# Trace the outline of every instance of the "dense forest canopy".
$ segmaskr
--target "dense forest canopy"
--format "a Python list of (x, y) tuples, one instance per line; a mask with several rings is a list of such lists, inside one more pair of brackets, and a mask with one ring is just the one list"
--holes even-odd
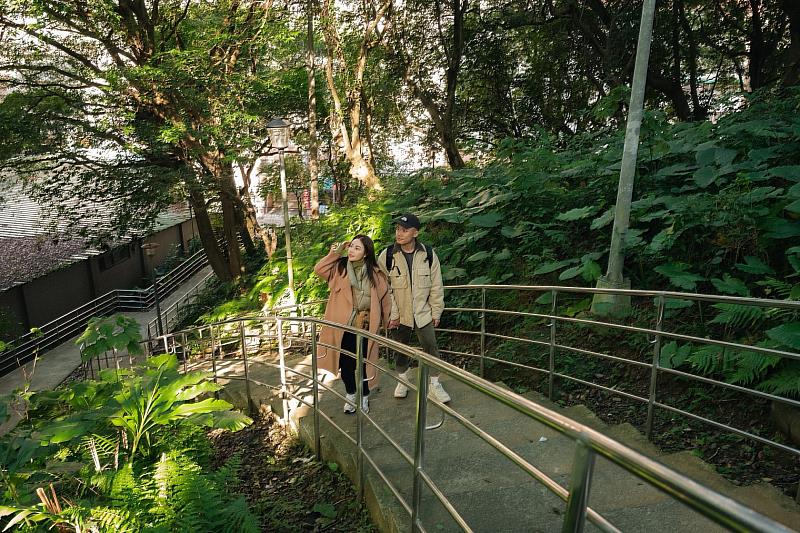
[[(513, 140), (537, 143), (546, 138), (552, 150), (564, 149), (594, 136), (617, 132), (624, 123), (642, 2), (627, 0), (465, 0), (272, 1), (94, 0), (87, 1), (1, 0), (0, 11), (0, 159), (4, 175), (21, 177), (31, 192), (48, 201), (59, 197), (112, 198), (120, 200), (119, 234), (143, 231), (165, 204), (187, 198), (195, 209), (204, 246), (217, 275), (223, 279), (238, 278), (244, 266), (236, 241), (238, 236), (249, 251), (268, 241), (256, 219), (248, 186), (236, 188), (234, 168), (250, 180), (271, 148), (265, 125), (277, 115), (291, 122), (296, 146), (304, 153), (318, 145), (322, 175), (343, 194), (381, 187), (404, 157), (395, 150), (399, 139), (416, 138), (416, 147), (438, 155), (454, 170), (492, 161)], [(714, 120), (747, 107), (749, 94), (772, 91), (779, 100), (797, 97), (789, 89), (800, 81), (800, 3), (790, 0), (744, 0), (714, 1), (675, 0), (658, 2), (647, 83), (646, 107), (671, 124)], [(220, 245), (213, 232), (215, 223), (228, 244)]]

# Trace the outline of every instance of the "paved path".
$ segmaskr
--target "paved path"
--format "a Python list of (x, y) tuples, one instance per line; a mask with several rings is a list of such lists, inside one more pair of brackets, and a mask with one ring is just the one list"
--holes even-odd
[[(440, 428), (426, 432), (424, 469), (475, 532), (560, 531), (566, 504), (452, 417), (446, 417)], [(603, 458), (597, 458), (589, 504), (622, 531), (665, 532), (715, 532), (723, 530), (685, 506)], [(441, 378), (452, 398), (450, 407), (507, 446), (566, 488), (572, 468), (574, 441), (452, 379)], [(689, 452), (663, 455), (630, 424), (607, 426), (582, 405), (562, 409), (537, 393), (528, 393), (528, 399), (600, 431), (698, 481), (793, 528), (800, 526), (800, 506), (766, 483), (745, 487), (734, 486)], [(385, 375), (379, 388), (370, 394), (370, 417), (412, 457), (414, 448), (415, 401), (412, 395), (402, 401), (391, 397), (395, 381)], [(364, 421), (364, 448), (408, 503), (412, 493), (412, 467), (369, 422)], [(366, 500), (374, 519), (382, 531), (410, 531), (409, 515), (375, 472), (367, 468)], [(355, 479), (357, 453), (354, 444), (322, 417), (321, 430), (324, 460), (337, 462), (345, 472)], [(427, 531), (461, 531), (456, 523), (428, 489), (423, 492), (421, 515)], [(356, 437), (355, 416), (342, 413), (343, 400), (328, 392), (321, 393), (320, 408), (352, 438)], [(275, 386), (280, 380), (274, 357), (265, 355), (249, 366), (250, 379)], [(309, 409), (293, 400), (292, 419), (307, 444), (313, 447), (313, 424)], [(268, 386), (250, 386), (254, 404), (267, 404), (280, 415), (283, 403)], [(243, 382), (224, 378), (226, 399), (243, 408), (248, 406)], [(311, 404), (310, 384), (304, 378), (289, 373), (295, 392)], [(240, 363), (217, 361), (219, 375), (243, 375)], [(289, 366), (310, 375), (309, 357), (295, 357)], [(429, 409), (428, 424), (440, 421), (443, 413), (435, 407)], [(341, 381), (335, 380), (332, 388), (344, 395)], [(595, 526), (587, 526), (587, 531), (596, 531)]]
[[(39, 359), (31, 388), (35, 390), (49, 390), (55, 388), (81, 364), (80, 353), (74, 341), (81, 335), (77, 335), (42, 355)], [(211, 268), (207, 265), (182, 284), (167, 298), (161, 304), (162, 310), (166, 309), (176, 301), (184, 297), (185, 293), (211, 272)], [(19, 368), (0, 378), (0, 395), (10, 393), (22, 386), (24, 382), (23, 369)], [(126, 315), (135, 318), (141, 327), (141, 332), (145, 335), (147, 323), (155, 318), (156, 314), (154, 309), (147, 312), (125, 312)], [(25, 368), (30, 369), (33, 363), (26, 364)]]

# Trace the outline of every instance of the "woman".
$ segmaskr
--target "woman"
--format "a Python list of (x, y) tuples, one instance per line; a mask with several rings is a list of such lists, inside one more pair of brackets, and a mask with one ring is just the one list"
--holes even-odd
[[(324, 318), (329, 321), (361, 328), (376, 334), (382, 323), (388, 322), (391, 306), (387, 279), (377, 266), (373, 241), (365, 235), (357, 235), (350, 243), (333, 244), (329, 253), (315, 267), (315, 272), (328, 282), (330, 291)], [(354, 413), (356, 397), (356, 361), (353, 356), (321, 345), (318, 350), (319, 368), (336, 374), (340, 371), (345, 385), (347, 401), (344, 407), (344, 413)], [(356, 354), (356, 335), (336, 328), (323, 328), (320, 337), (320, 342), (330, 346), (339, 346), (344, 351)], [(362, 409), (365, 413), (369, 412), (368, 398), (370, 385), (374, 388), (378, 380), (375, 366), (365, 363), (364, 373)], [(363, 338), (362, 351), (366, 360), (374, 364), (378, 357), (378, 344)], [(340, 256), (346, 247), (347, 257)]]

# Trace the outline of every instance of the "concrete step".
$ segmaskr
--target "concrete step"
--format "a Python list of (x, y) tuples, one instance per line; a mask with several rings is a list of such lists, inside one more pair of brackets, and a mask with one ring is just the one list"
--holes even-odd
[[(474, 531), (551, 531), (560, 529), (566, 504), (454, 418), (445, 415), (442, 427), (426, 431), (424, 470)], [(554, 430), (484, 396), (468, 386), (444, 377), (442, 382), (452, 398), (449, 406), (566, 488), (572, 467), (574, 443)], [(607, 460), (597, 458), (589, 504), (623, 531), (722, 531), (719, 527)], [(527, 393), (528, 398), (602, 432), (685, 473), (700, 482), (748, 504), (791, 527), (800, 524), (800, 514), (778, 498), (753, 497), (741, 487), (734, 487), (694, 456), (675, 454), (664, 456), (629, 423), (608, 427), (584, 405), (561, 409), (536, 393)], [(335, 462), (356, 482), (357, 450), (351, 441), (357, 438), (356, 416), (343, 413), (343, 400), (331, 392), (320, 389), (320, 409), (330, 420), (320, 417), (322, 450), (325, 460)], [(416, 402), (413, 390), (405, 400), (391, 397), (396, 381), (383, 374), (380, 385), (371, 387), (369, 416), (409, 457), (413, 456)], [(367, 419), (363, 420), (363, 448), (409, 505), (413, 498), (413, 469), (411, 465)], [(365, 498), (375, 521), (382, 531), (409, 531), (410, 516), (373, 468), (365, 461)], [(421, 498), (420, 516), (429, 531), (457, 531), (461, 529), (427, 487)], [(224, 398), (241, 407), (248, 406), (244, 381), (231, 379), (237, 372), (236, 365), (219, 362), (218, 370), (225, 385)], [(249, 378), (267, 384), (280, 383), (274, 355), (254, 358), (249, 368)], [(292, 423), (309, 446), (313, 446), (313, 416), (295, 400), (289, 400)], [(252, 384), (249, 391), (255, 404), (267, 404), (281, 416), (284, 404), (273, 387)], [(290, 372), (291, 389), (312, 404), (310, 383)], [(309, 357), (290, 356), (286, 366), (310, 374)], [(435, 406), (428, 407), (428, 425), (442, 421), (443, 412)], [(343, 396), (343, 384), (337, 379), (325, 383)], [(417, 375), (411, 372), (412, 383)]]

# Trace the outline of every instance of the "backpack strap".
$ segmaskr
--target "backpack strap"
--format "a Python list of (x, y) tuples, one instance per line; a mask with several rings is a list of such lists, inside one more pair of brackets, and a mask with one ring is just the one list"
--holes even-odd
[[(393, 256), (394, 244), (393, 244), (386, 247), (384, 251), (386, 255), (385, 260), (386, 268), (387, 272), (391, 272), (393, 265)], [(424, 248), (426, 252), (426, 260), (430, 269), (432, 265), (433, 251), (432, 247), (426, 244), (421, 243)]]
[(391, 272), (393, 265), (393, 253), (394, 243), (385, 248), (384, 252), (386, 255), (385, 259), (386, 267), (387, 272)]

